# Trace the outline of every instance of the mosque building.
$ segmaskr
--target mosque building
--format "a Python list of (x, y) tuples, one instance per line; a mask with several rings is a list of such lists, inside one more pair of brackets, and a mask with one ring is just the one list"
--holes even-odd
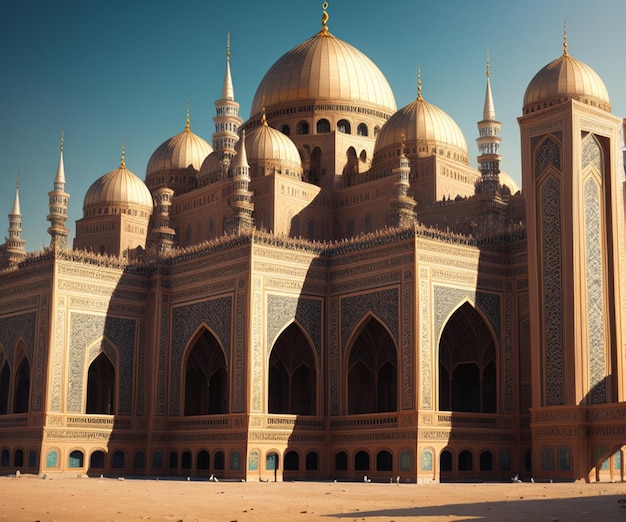
[(560, 480), (623, 480), (626, 437), (624, 310), (626, 306), (623, 120), (613, 115), (605, 85), (590, 67), (564, 52), (530, 79), (519, 118), (522, 149), (522, 191), (500, 168), (500, 133), (487, 65), (485, 100), (476, 100), (478, 168), (472, 167), (467, 140), (451, 116), (424, 98), (419, 80), (416, 99), (398, 110), (390, 84), (374, 63), (359, 50), (331, 34), (325, 9), (320, 31), (276, 60), (257, 88), (248, 121), (240, 118), (228, 52), (220, 100), (216, 101), (212, 144), (192, 132), (188, 113), (184, 129), (155, 148), (142, 179), (121, 163), (88, 187), (72, 241), (67, 221), (72, 173), (65, 174), (63, 140), (49, 201), (50, 246), (28, 254), (22, 237), (18, 186), (0, 262), (0, 473), (214, 477), (236, 480), (397, 480), (413, 482), (508, 480), (513, 476)]

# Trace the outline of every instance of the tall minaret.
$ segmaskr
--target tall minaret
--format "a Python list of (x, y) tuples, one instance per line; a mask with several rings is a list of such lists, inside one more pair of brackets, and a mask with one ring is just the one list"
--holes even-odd
[(59, 161), (56, 175), (53, 186), (53, 191), (49, 192), (49, 213), (46, 219), (51, 223), (48, 232), (51, 237), (50, 246), (55, 249), (60, 249), (64, 250), (68, 249), (68, 240), (70, 231), (65, 225), (67, 219), (68, 205), (70, 195), (65, 192), (65, 184), (66, 184), (63, 158), (64, 136), (62, 131), (61, 140)]
[(24, 248), (26, 241), (21, 238), (22, 226), (22, 217), (20, 209), (19, 194), (19, 174), (16, 183), (15, 197), (13, 207), (11, 213), (8, 215), (9, 219), (8, 237), (5, 237), (5, 244), (7, 259), (10, 264), (15, 264), (27, 254)]
[(230, 68), (230, 33), (228, 33), (226, 59), (226, 68), (222, 91), (222, 95), (221, 99), (215, 102), (216, 112), (216, 117), (212, 118), (215, 124), (215, 132), (213, 135), (213, 149), (219, 153), (223, 168), (223, 175), (226, 176), (232, 159), (235, 154), (235, 145), (239, 139), (238, 132), (239, 128), (242, 123), (242, 119), (238, 116), (239, 104), (234, 99), (234, 91)]
[(406, 149), (403, 135), (402, 139), (401, 154), (399, 159), (398, 166), (391, 171), (396, 177), (393, 187), (393, 194), (391, 204), (392, 209), (391, 222), (395, 227), (403, 227), (413, 225), (416, 221), (416, 217), (414, 208), (416, 204), (415, 200), (408, 194), (410, 187), (410, 163), (405, 153)]
[(251, 230), (254, 224), (252, 216), (254, 208), (252, 197), (253, 193), (249, 189), (250, 179), (250, 167), (247, 160), (247, 155), (245, 147), (245, 131), (243, 131), (240, 144), (238, 145), (239, 151), (234, 161), (233, 170), (233, 190), (231, 198), (231, 205), (233, 213), (232, 222), (230, 233), (239, 233)]
[(485, 99), (483, 113), (483, 120), (478, 123), (479, 137), (477, 141), (479, 151), (478, 162), (481, 178), (477, 186), (477, 192), (497, 192), (500, 187), (499, 179), (501, 155), (499, 154), (501, 122), (496, 120), (495, 110), (490, 83), (490, 66), (489, 53), (487, 53), (487, 60), (486, 75), (487, 81)]

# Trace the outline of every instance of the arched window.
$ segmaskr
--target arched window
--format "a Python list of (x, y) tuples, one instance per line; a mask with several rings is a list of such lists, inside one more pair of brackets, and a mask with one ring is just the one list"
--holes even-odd
[(319, 134), (326, 133), (330, 132), (330, 122), (326, 119), (320, 119), (317, 123), (316, 128), (316, 132)]
[(195, 342), (193, 347), (190, 351), (185, 366), (185, 384), (184, 415), (203, 415), (227, 413), (229, 401), (228, 386), (228, 374), (224, 354), (216, 338), (205, 329)]
[(224, 470), (225, 466), (225, 455), (223, 451), (219, 450), (215, 452), (214, 457), (214, 469), (217, 470)]
[(192, 465), (192, 456), (190, 451), (184, 451), (181, 456), (181, 469), (186, 470), (191, 469)]
[(123, 451), (121, 450), (115, 450), (112, 456), (111, 465), (112, 469), (121, 469), (125, 467), (125, 455)]
[(392, 471), (393, 467), (393, 459), (392, 454), (388, 451), (384, 450), (377, 453), (376, 459), (376, 471)]
[(278, 413), (308, 415), (316, 415), (316, 369), (315, 360), (312, 348), (299, 327), (293, 322), (289, 327), (282, 332), (273, 347), (270, 356), (269, 389), (269, 400), (268, 409), (270, 413)]
[(357, 135), (362, 136), (368, 136), (369, 133), (367, 124), (363, 123), (360, 123), (357, 128)]
[(30, 383), (30, 371), (28, 362), (26, 358), (23, 358), (18, 368), (16, 378), (14, 404), (14, 413), (26, 413), (29, 411)]
[(83, 462), (84, 456), (82, 451), (78, 450), (73, 450), (70, 454), (68, 458), (68, 468), (83, 468)]
[(452, 454), (447, 450), (443, 450), (440, 455), (440, 470), (443, 472), (452, 472)]
[(355, 471), (368, 471), (370, 468), (370, 457), (368, 453), (362, 450), (355, 454), (354, 463), (354, 467)]
[(335, 470), (338, 471), (347, 471), (348, 467), (348, 456), (346, 452), (342, 451), (339, 451), (335, 456)]
[(320, 147), (315, 147), (311, 153), (310, 158), (308, 179), (309, 183), (319, 186), (320, 184), (321, 161), (321, 157), (322, 153)]
[(299, 135), (308, 135), (310, 132), (309, 128), (309, 124), (306, 121), (302, 120), (297, 123), (296, 130), (296, 134)]
[(480, 461), (479, 463), (480, 467), (480, 471), (493, 471), (493, 454), (489, 451), (483, 451), (480, 455)]
[(145, 465), (145, 456), (143, 451), (137, 451), (134, 455), (133, 464), (133, 468), (137, 470), (139, 470), (144, 469)]
[(172, 470), (176, 470), (178, 466), (178, 455), (176, 451), (171, 451), (169, 455), (169, 469)]
[(306, 471), (317, 471), (318, 469), (318, 453), (315, 451), (311, 451), (306, 454), (305, 463), (305, 467)]
[(458, 471), (473, 471), (473, 456), (472, 452), (468, 450), (464, 450), (459, 454), (458, 463)]
[(89, 367), (87, 382), (87, 391), (86, 414), (105, 414), (109, 415), (115, 413), (115, 370), (108, 356), (102, 351), (94, 360)]
[(196, 468), (199, 470), (208, 470), (210, 467), (210, 456), (207, 450), (201, 450), (196, 457)]
[(14, 467), (22, 467), (24, 464), (24, 451), (19, 448), (15, 450), (14, 455)]
[(344, 119), (342, 119), (338, 121), (337, 126), (337, 130), (342, 133), (351, 134), (351, 126), (350, 122)]
[(105, 466), (105, 453), (99, 450), (93, 452), (90, 457), (90, 461), (89, 468), (92, 469), (103, 469)]
[(390, 335), (377, 320), (370, 318), (364, 326), (355, 341), (350, 351), (348, 366), (348, 414), (378, 413), (382, 412), (397, 411), (397, 355), (395, 345)]
[(284, 471), (295, 471), (299, 470), (299, 454), (294, 451), (288, 451), (284, 457)]
[(281, 128), (281, 132), (287, 136), (291, 135), (290, 134), (290, 129), (289, 125), (283, 125)]

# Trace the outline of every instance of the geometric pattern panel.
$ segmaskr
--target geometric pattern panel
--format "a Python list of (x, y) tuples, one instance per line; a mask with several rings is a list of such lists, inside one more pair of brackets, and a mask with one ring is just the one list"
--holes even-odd
[(398, 329), (398, 288), (390, 288), (392, 289), (346, 297), (341, 300), (341, 319), (342, 345), (342, 352), (345, 353), (346, 345), (349, 336), (358, 322), (369, 311), (373, 312), (389, 329), (394, 337), (394, 342), (397, 347), (399, 338)]
[(0, 319), (0, 343), (4, 348), (9, 366), (12, 371), (16, 371), (15, 365), (19, 362), (14, 360), (14, 350), (16, 346), (18, 338), (22, 338), (26, 344), (26, 350), (29, 360), (29, 364), (32, 369), (33, 361), (34, 341), (35, 337), (36, 325), (35, 321), (37, 312), (33, 312), (7, 317)]
[(541, 273), (543, 281), (540, 297), (543, 297), (543, 316), (544, 330), (543, 334), (545, 375), (544, 382), (546, 397), (546, 405), (564, 405), (564, 384), (565, 380), (563, 358), (563, 312), (561, 262), (561, 215), (560, 184), (551, 176), (542, 184), (540, 193), (541, 223), (540, 239), (543, 262)]
[(535, 174), (538, 178), (542, 174), (547, 167), (551, 166), (559, 170), (561, 169), (561, 152), (559, 144), (551, 138), (548, 138), (540, 145), (535, 154)]
[(593, 134), (589, 134), (583, 139), (582, 150), (582, 168), (585, 169), (589, 166), (593, 167), (598, 173), (603, 174), (602, 162), (602, 152), (600, 147)]
[(180, 395), (181, 369), (183, 352), (193, 333), (204, 323), (216, 334), (218, 340), (225, 352), (227, 368), (230, 368), (231, 323), (232, 317), (232, 295), (220, 298), (182, 306), (178, 306), (173, 309), (172, 316), (172, 323), (175, 327), (175, 331), (172, 331), (172, 347), (170, 381), (170, 415), (180, 415)]
[(442, 331), (444, 322), (451, 312), (466, 300), (476, 303), (476, 307), (484, 313), (495, 333), (496, 337), (495, 341), (497, 345), (501, 337), (500, 329), (501, 325), (500, 298), (499, 294), (476, 292), (471, 290), (434, 285), (434, 319), (435, 335), (438, 336)]
[(291, 297), (268, 294), (266, 307), (267, 325), (266, 345), (268, 352), (274, 338), (277, 336), (279, 331), (293, 319), (297, 320), (311, 338), (318, 358), (321, 350), (321, 340), (322, 308), (321, 301), (317, 299), (308, 299), (300, 297)]
[(584, 184), (584, 225), (585, 247), (586, 303), (587, 329), (589, 368), (589, 392), (588, 403), (597, 404), (606, 402), (606, 378), (607, 365), (605, 347), (605, 332), (603, 286), (602, 244), (600, 213), (600, 189), (592, 176)]
[[(127, 319), (97, 315), (78, 313), (72, 313), (70, 323), (69, 369), (67, 410), (74, 413), (82, 413), (84, 373), (86, 368), (100, 351), (105, 352), (119, 371), (119, 398), (118, 415), (128, 415), (132, 413), (136, 321), (132, 319)], [(85, 349), (100, 337), (104, 338), (102, 342), (92, 347), (91, 353), (85, 354)], [(119, 361), (117, 361), (116, 347), (119, 354)]]

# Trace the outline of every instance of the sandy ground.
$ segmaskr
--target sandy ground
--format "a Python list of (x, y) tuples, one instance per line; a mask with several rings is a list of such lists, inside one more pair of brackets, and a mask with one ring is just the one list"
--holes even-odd
[(287, 521), (336, 520), (357, 521), (456, 521), (467, 520), (553, 522), (626, 520), (626, 483), (566, 484), (562, 483), (450, 484), (394, 484), (323, 482), (254, 483), (158, 480), (50, 478), (23, 475), (19, 478), (0, 476), (0, 521), (140, 521), (144, 520), (181, 522), (202, 521)]

